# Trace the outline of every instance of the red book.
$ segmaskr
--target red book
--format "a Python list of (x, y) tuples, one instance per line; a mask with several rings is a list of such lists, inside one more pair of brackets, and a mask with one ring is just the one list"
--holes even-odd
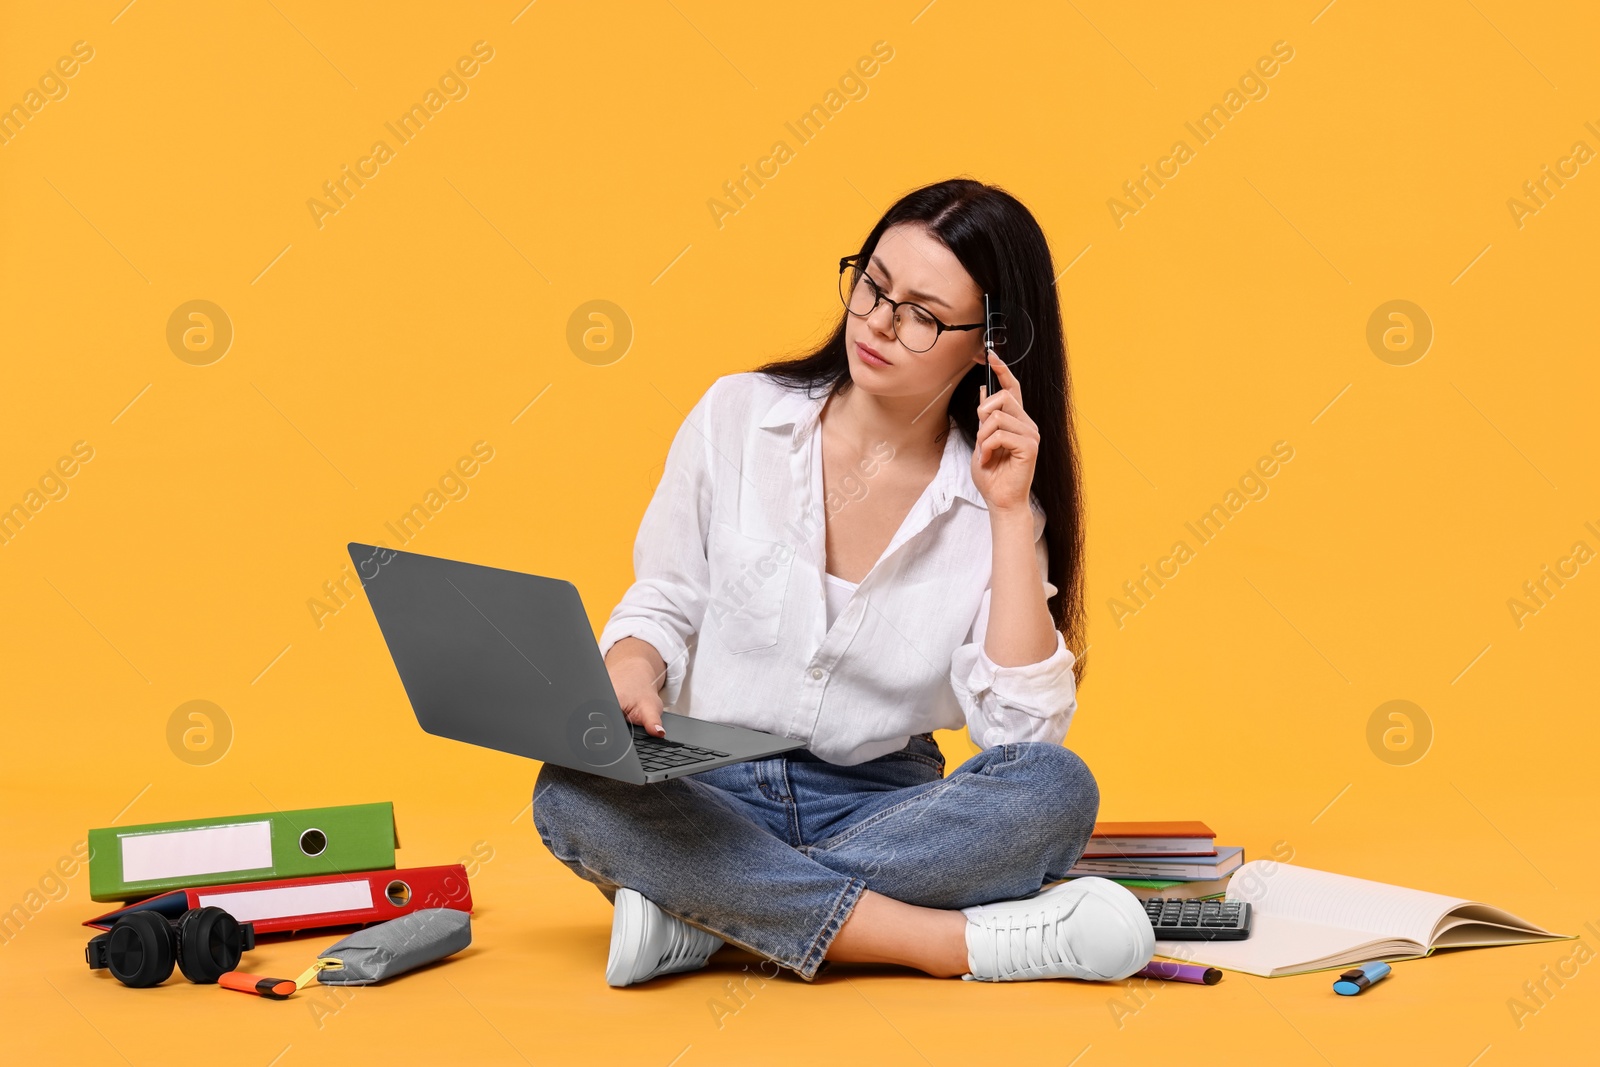
[(1160, 822), (1097, 822), (1082, 858), (1124, 858), (1166, 856), (1216, 856), (1215, 834), (1205, 823), (1196, 821), (1164, 821)]
[(465, 866), (459, 865), (368, 871), (358, 873), (316, 876), (177, 890), (149, 898), (86, 921), (84, 925), (108, 930), (120, 915), (137, 910), (151, 910), (174, 919), (193, 907), (218, 906), (241, 922), (253, 922), (256, 934), (317, 929), (384, 921), (423, 909), (443, 907), (471, 913), (472, 900)]

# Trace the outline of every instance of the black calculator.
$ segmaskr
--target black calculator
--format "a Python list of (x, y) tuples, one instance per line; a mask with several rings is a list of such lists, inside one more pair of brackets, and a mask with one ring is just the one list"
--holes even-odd
[(1251, 904), (1217, 899), (1199, 900), (1168, 900), (1158, 898), (1145, 901), (1145, 910), (1151, 922), (1157, 940), (1189, 941), (1241, 940), (1249, 938), (1251, 919)]

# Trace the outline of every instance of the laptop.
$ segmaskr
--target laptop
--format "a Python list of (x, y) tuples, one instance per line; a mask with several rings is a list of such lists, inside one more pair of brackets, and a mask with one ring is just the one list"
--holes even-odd
[(349, 552), (420, 726), (431, 734), (637, 784), (647, 784), (804, 747), (803, 741), (663, 712), (664, 739), (626, 721), (577, 590), (571, 582), (351, 542)]

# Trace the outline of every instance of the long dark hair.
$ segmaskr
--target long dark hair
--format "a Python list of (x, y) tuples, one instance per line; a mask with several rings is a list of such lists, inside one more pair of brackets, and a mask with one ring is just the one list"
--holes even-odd
[[(1079, 457), (1072, 419), (1065, 339), (1051, 254), (1043, 232), (1027, 207), (1003, 189), (968, 179), (949, 179), (915, 190), (894, 203), (867, 236), (859, 249), (865, 263), (888, 228), (899, 223), (919, 223), (951, 250), (983, 292), (994, 294), (1024, 310), (1034, 323), (1033, 345), (1016, 368), (1026, 410), (1040, 430), (1040, 443), (1031, 492), (1047, 516), (1044, 531), (1048, 552), (1048, 579), (1059, 590), (1047, 603), (1054, 622), (1079, 660), (1075, 669), (1082, 674), (1084, 633), (1083, 510)], [(839, 323), (821, 347), (801, 355), (764, 364), (756, 370), (790, 386), (826, 386), (829, 396), (844, 392), (852, 383), (845, 344), (846, 314), (841, 310)], [(975, 363), (953, 387), (948, 408), (969, 445), (976, 446), (978, 389), (987, 380), (984, 366)]]

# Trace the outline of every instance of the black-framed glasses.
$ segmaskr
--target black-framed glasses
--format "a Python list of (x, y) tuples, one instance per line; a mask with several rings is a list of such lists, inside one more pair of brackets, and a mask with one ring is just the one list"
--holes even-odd
[(863, 256), (859, 254), (841, 258), (839, 262), (839, 290), (841, 299), (849, 314), (863, 318), (872, 314), (882, 302), (890, 305), (893, 336), (909, 351), (921, 353), (930, 350), (944, 331), (967, 331), (983, 328), (983, 323), (953, 325), (945, 323), (922, 305), (912, 302), (900, 302), (890, 299), (866, 273), (860, 262)]

